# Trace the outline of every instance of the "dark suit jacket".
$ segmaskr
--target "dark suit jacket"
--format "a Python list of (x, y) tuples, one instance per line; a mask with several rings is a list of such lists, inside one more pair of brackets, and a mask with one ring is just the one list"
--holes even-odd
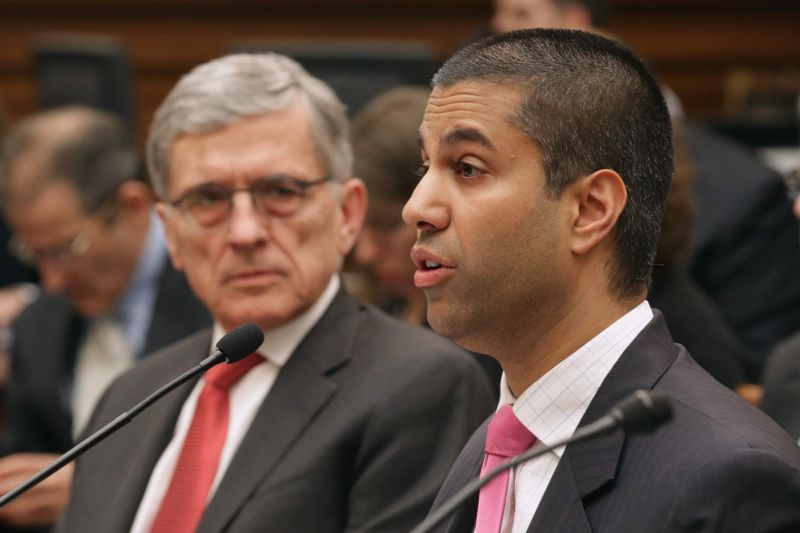
[[(655, 318), (620, 357), (590, 404), (580, 426), (601, 417), (615, 403), (636, 389), (654, 390), (672, 396), (673, 419), (652, 434), (625, 437), (621, 432), (567, 446), (530, 526), (528, 532), (718, 532), (800, 531), (800, 449), (769, 419), (703, 372), (682, 347), (674, 344), (659, 312)], [(486, 423), (472, 437), (449, 474), (434, 506), (439, 506), (480, 472)], [(472, 532), (477, 508), (477, 495), (436, 531)]]
[(800, 248), (798, 241), (798, 227), (781, 176), (763, 165), (746, 149), (719, 135), (689, 123), (684, 130), (685, 143), (696, 171), (693, 189), (697, 206), (693, 232), (693, 244), (689, 261), (689, 272), (719, 306), (735, 330), (756, 356), (749, 364), (750, 378), (757, 382), (769, 351), (778, 342), (800, 328)]
[(653, 307), (657, 308), (663, 313), (669, 329), (676, 342), (682, 344), (697, 362), (702, 367), (721, 383), (729, 388), (734, 389), (737, 385), (747, 382), (747, 365), (754, 357), (743, 344), (724, 317), (718, 307), (692, 279), (684, 271), (667, 271), (662, 269), (654, 271), (653, 280), (647, 299)]
[[(85, 331), (85, 322), (72, 307), (64, 296), (43, 295), (21, 314), (14, 326), (14, 342), (7, 405), (9, 425), (4, 441), (4, 453), (20, 451), (62, 453), (72, 446), (72, 421), (69, 392), (77, 351)], [(183, 275), (175, 271), (167, 258), (159, 282), (159, 287), (143, 352), (147, 354), (210, 325), (210, 315), (191, 291)]]
[[(237, 451), (201, 521), (198, 532), (280, 532), (407, 531), (425, 516), (448, 468), (471, 433), (494, 407), (489, 384), (479, 367), (466, 353), (432, 332), (402, 324), (370, 306), (356, 305), (342, 290), (283, 367)], [(72, 497), (59, 530), (73, 532), (101, 531), (105, 533), (128, 532), (154, 466), (171, 437), (177, 416), (193, 385), (188, 383), (159, 402), (122, 430), (79, 459), (73, 481)], [(180, 342), (143, 362), (112, 385), (93, 416), (92, 428), (102, 425), (172, 377), (186, 370), (207, 354), (212, 335), (207, 331)]]

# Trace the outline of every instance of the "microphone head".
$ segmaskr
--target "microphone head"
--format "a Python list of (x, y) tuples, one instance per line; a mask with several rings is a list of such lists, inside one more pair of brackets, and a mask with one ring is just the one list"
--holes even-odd
[(248, 322), (240, 325), (229, 332), (225, 335), (217, 342), (216, 347), (226, 358), (225, 362), (229, 364), (234, 363), (246, 357), (258, 349), (263, 342), (264, 336), (260, 328), (253, 323)]
[(608, 414), (628, 433), (644, 433), (651, 432), (657, 427), (671, 418), (672, 413), (669, 396), (660, 393), (638, 390), (616, 404)]

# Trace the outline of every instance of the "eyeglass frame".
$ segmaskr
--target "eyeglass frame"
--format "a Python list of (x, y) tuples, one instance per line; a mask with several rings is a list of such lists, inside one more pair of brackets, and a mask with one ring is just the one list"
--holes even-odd
[[(259, 214), (280, 217), (292, 216), (297, 210), (287, 213), (276, 213), (271, 211), (266, 207), (261, 206), (256, 200), (255, 189), (266, 182), (270, 183), (287, 182), (299, 188), (298, 200), (302, 200), (307, 197), (307, 190), (333, 180), (332, 175), (327, 175), (315, 180), (305, 180), (286, 175), (263, 176), (246, 187), (229, 188), (212, 182), (208, 182), (197, 185), (185, 191), (175, 199), (167, 199), (164, 203), (176, 209), (189, 220), (201, 227), (208, 228), (215, 228), (221, 226), (230, 219), (230, 215), (233, 209), (233, 198), (236, 193), (247, 192), (254, 210)], [(215, 223), (205, 224), (199, 221), (195, 215), (191, 214), (187, 208), (182, 205), (195, 193), (205, 188), (221, 192), (226, 200), (226, 207), (225, 216)]]
[[(70, 241), (45, 252), (37, 252), (20, 239), (17, 234), (13, 234), (9, 240), (6, 247), (9, 253), (24, 264), (31, 267), (38, 267), (42, 261), (51, 261), (63, 269), (73, 268), (75, 262), (88, 251), (94, 241), (94, 237), (90, 237), (91, 228), (84, 228), (74, 237)], [(112, 195), (102, 202), (94, 212), (90, 214), (90, 218), (100, 218), (103, 225), (110, 224), (117, 212), (116, 195)]]

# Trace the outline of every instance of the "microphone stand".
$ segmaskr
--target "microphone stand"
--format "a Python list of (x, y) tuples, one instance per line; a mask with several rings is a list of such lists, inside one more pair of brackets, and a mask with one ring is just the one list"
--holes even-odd
[(47, 466), (5, 494), (0, 499), (0, 507), (4, 506), (31, 488), (50, 476), (77, 457), (103, 440), (123, 426), (127, 424), (142, 411), (166, 394), (200, 373), (204, 372), (209, 368), (226, 360), (226, 356), (219, 350), (201, 361), (194, 367), (182, 374), (152, 393), (136, 405), (113, 420), (76, 445)]

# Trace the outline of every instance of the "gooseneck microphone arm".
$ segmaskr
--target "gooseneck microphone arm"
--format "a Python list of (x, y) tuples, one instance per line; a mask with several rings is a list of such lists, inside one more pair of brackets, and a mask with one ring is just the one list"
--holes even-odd
[(671, 417), (671, 410), (668, 397), (662, 394), (639, 390), (628, 396), (617, 404), (603, 417), (576, 430), (571, 436), (558, 441), (548, 446), (536, 446), (518, 455), (489, 471), (482, 477), (473, 479), (440, 507), (435, 510), (419, 525), (410, 533), (427, 533), (451, 514), (482, 487), (502, 472), (565, 445), (586, 440), (603, 434), (610, 433), (620, 428), (629, 433), (641, 433), (650, 432)]
[(61, 469), (67, 464), (130, 422), (133, 418), (162, 397), (190, 379), (214, 366), (223, 362), (231, 364), (240, 360), (256, 350), (263, 341), (263, 334), (255, 324), (247, 323), (236, 328), (224, 336), (217, 344), (217, 350), (189, 370), (169, 382), (76, 445), (47, 466), (5, 494), (0, 499), (0, 507), (2, 507)]

